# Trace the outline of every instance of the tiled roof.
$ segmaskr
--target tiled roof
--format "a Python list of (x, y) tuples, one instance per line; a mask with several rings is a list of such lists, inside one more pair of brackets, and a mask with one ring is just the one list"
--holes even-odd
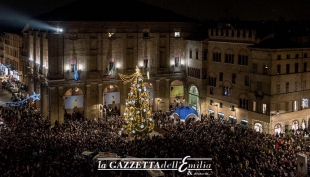
[(287, 37), (283, 36), (278, 36), (274, 38), (268, 38), (259, 43), (260, 44), (253, 45), (249, 48), (253, 48), (270, 49), (279, 49), (296, 48), (303, 48), (307, 46), (303, 46), (291, 40)]

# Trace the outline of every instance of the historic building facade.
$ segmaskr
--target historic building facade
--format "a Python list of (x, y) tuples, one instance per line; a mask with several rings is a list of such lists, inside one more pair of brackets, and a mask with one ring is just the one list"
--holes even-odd
[(23, 29), (25, 48), (21, 54), (25, 61), (26, 75), (25, 80), (29, 86), (29, 92), (40, 93), (40, 100), (36, 100), (36, 107), (40, 109), (44, 117), (48, 116), (53, 124), (56, 120), (63, 122), (64, 113), (79, 112), (89, 119), (98, 118), (103, 118), (107, 111), (117, 114), (123, 114), (125, 100), (130, 89), (130, 85), (125, 83), (119, 78), (118, 73), (129, 75), (135, 72), (136, 66), (140, 67), (142, 72), (145, 77), (146, 87), (150, 94), (149, 101), (154, 111), (166, 111), (180, 105), (188, 105), (194, 108), (200, 114), (207, 114), (212, 117), (228, 120), (252, 127), (257, 131), (271, 133), (308, 125), (308, 105), (309, 91), (307, 90), (308, 70), (307, 60), (308, 56), (308, 47), (285, 46), (271, 47), (267, 45), (260, 45), (268, 35), (263, 35), (254, 29), (241, 27), (235, 28), (228, 23), (223, 27), (211, 28), (203, 32), (209, 37), (192, 38), (197, 34), (197, 23), (188, 20), (152, 21), (118, 20), (120, 21), (62, 20), (52, 18), (45, 20), (46, 24), (41, 27), (30, 23)]

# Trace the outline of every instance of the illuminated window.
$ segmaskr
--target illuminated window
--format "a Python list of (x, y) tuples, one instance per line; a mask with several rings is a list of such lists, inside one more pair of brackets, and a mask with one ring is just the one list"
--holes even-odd
[(296, 120), (292, 122), (292, 130), (297, 130), (299, 127), (299, 122)]
[(110, 38), (114, 37), (115, 33), (109, 32), (108, 34), (109, 38)]
[(282, 128), (280, 124), (276, 124), (274, 130), (275, 128), (275, 134), (280, 134), (282, 132)]
[(267, 104), (262, 104), (262, 106), (263, 110), (262, 110), (265, 115), (267, 112)]
[(304, 109), (308, 108), (309, 107), (308, 104), (308, 99), (307, 98), (303, 98), (301, 102), (301, 108)]
[(262, 125), (261, 123), (255, 123), (254, 128), (255, 131), (261, 133), (263, 132)]
[(180, 37), (180, 32), (178, 31), (175, 32), (175, 37)]

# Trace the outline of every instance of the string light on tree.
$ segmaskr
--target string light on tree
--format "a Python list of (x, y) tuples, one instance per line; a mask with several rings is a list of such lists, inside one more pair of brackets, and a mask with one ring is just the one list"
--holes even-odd
[(137, 65), (135, 74), (129, 75), (124, 75), (119, 73), (120, 78), (126, 83), (131, 83), (130, 90), (128, 94), (128, 98), (127, 98), (125, 103), (124, 120), (123, 128), (121, 130), (125, 132), (130, 135), (139, 135), (143, 136), (153, 131), (154, 125), (152, 110), (149, 105), (149, 92), (147, 92), (146, 87), (143, 81), (143, 77)]

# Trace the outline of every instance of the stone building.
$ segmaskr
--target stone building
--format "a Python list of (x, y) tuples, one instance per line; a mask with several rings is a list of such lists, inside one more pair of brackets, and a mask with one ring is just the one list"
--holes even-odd
[(23, 39), (22, 41), (22, 23), (17, 21), (12, 21), (4, 20), (0, 22), (0, 64), (2, 64), (6, 67), (1, 67), (1, 71), (5, 72), (5, 68), (9, 67), (10, 69), (9, 71), (7, 68), (7, 74), (5, 75), (10, 75), (15, 78), (21, 80), (22, 80), (23, 76), (22, 70), (23, 72), (23, 67), (20, 55), (21, 53)]
[[(65, 112), (70, 113), (74, 111), (81, 112), (87, 119), (102, 117), (106, 114), (101, 107), (108, 106), (107, 111), (114, 113), (113, 108), (122, 112), (129, 89), (129, 85), (125, 83), (118, 77), (118, 73), (129, 75), (133, 73), (136, 66), (140, 67), (148, 84), (146, 86), (151, 94), (149, 101), (154, 110), (168, 111), (170, 103), (177, 104), (184, 104), (187, 99), (187, 94), (190, 84), (198, 85), (194, 82), (186, 82), (186, 59), (187, 43), (184, 39), (196, 30), (196, 24), (193, 20), (180, 16), (168, 11), (135, 1), (108, 2), (106, 9), (99, 9), (91, 3), (85, 4), (81, 0), (37, 17), (33, 23), (29, 23), (23, 31), (25, 40), (29, 49), (25, 56), (29, 58), (28, 63), (28, 80), (30, 92), (40, 93), (41, 99), (36, 101), (36, 107), (40, 109), (44, 116), (49, 116), (53, 124), (56, 120), (63, 123), (63, 116)], [(116, 13), (121, 11), (129, 14), (124, 17)], [(194, 51), (200, 53), (200, 45), (196, 45)], [(189, 104), (197, 105), (198, 100), (196, 95), (196, 101)], [(202, 72), (196, 66), (196, 72)], [(129, 10), (129, 5), (134, 8)]]
[(81, 112), (87, 119), (101, 118), (108, 114), (122, 114), (129, 89), (129, 85), (124, 83), (119, 77), (118, 73), (129, 75), (134, 73), (136, 65), (140, 67), (145, 78), (146, 86), (151, 95), (149, 99), (150, 104), (155, 111), (167, 111), (181, 105), (188, 105), (192, 107), (200, 114), (205, 114), (217, 118), (225, 119), (252, 127), (261, 132), (272, 133), (276, 131), (301, 127), (308, 125), (308, 110), (309, 88), (307, 59), (309, 55), (308, 49), (305, 44), (301, 45), (296, 44), (296, 40), (306, 43), (304, 39), (293, 37), (279, 37), (290, 40), (279, 42), (274, 32), (266, 31), (256, 27), (262, 24), (235, 25), (230, 23), (222, 23), (201, 31), (201, 24), (195, 21), (155, 7), (140, 2), (119, 0), (114, 2), (107, 2), (105, 8), (97, 7), (92, 2), (86, 3), (78, 1), (37, 17), (23, 29), (26, 49), (22, 57), (26, 58), (27, 74), (26, 78), (31, 92), (40, 93), (41, 99), (36, 101), (36, 107), (40, 109), (44, 116), (49, 116), (53, 125), (56, 120), (63, 122), (63, 113)]

